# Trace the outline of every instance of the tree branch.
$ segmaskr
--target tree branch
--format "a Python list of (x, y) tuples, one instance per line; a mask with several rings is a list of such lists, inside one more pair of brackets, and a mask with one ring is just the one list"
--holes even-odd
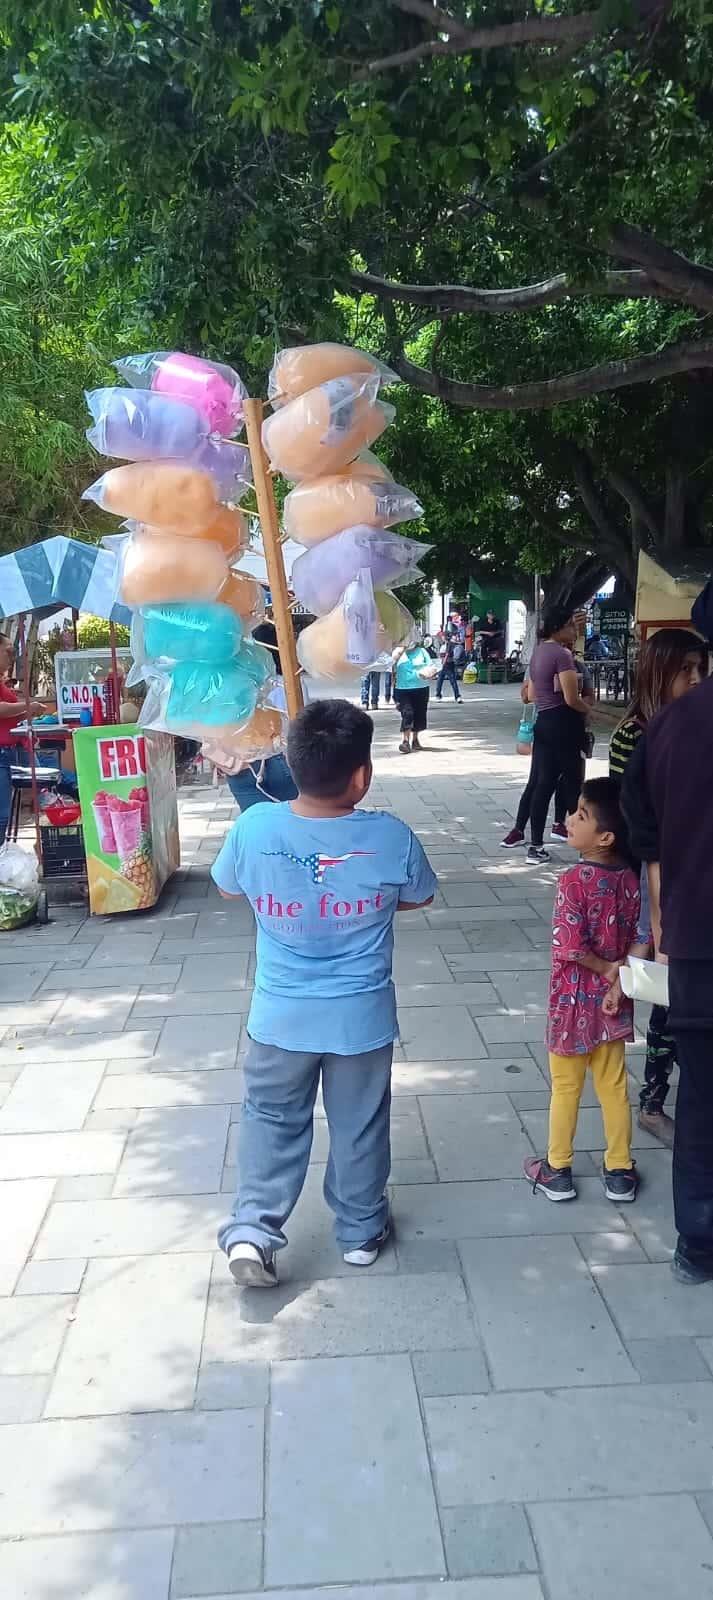
[(529, 311), (570, 298), (602, 297), (621, 298), (671, 298), (671, 293), (645, 271), (612, 271), (590, 284), (573, 282), (567, 274), (560, 274), (536, 284), (496, 290), (449, 284), (424, 285), (400, 284), (369, 273), (354, 271), (349, 274), (349, 282), (355, 289), (374, 295), (381, 300), (425, 306), (437, 312), (479, 312), (490, 314)]
[[(517, 22), (490, 25), (474, 29), (467, 28), (437, 5), (431, 6), (424, 0), (389, 0), (395, 9), (420, 17), (444, 37), (425, 39), (415, 45), (368, 63), (359, 76), (370, 76), (387, 69), (403, 66), (422, 59), (499, 48), (556, 46), (568, 43), (583, 45), (600, 33), (620, 31), (611, 25), (611, 13), (606, 7), (573, 15), (534, 16)], [(638, 0), (636, 8), (640, 25), (648, 25), (653, 15), (661, 15), (667, 9), (671, 0)]]
[(697, 264), (679, 252), (663, 244), (634, 226), (622, 222), (614, 225), (610, 232), (606, 248), (610, 254), (635, 262), (660, 283), (666, 286), (675, 297), (706, 311), (713, 310), (713, 269)]
[(505, 411), (548, 409), (559, 404), (637, 384), (660, 380), (684, 372), (713, 367), (713, 339), (674, 344), (659, 352), (610, 362), (552, 379), (515, 385), (483, 385), (462, 382), (438, 375), (410, 361), (400, 347), (392, 349), (388, 362), (403, 380), (419, 391), (460, 408)]
[(579, 496), (598, 536), (601, 550), (609, 553), (613, 561), (618, 563), (628, 581), (631, 577), (634, 564), (631, 543), (624, 538), (611, 517), (594, 481), (590, 463), (584, 451), (573, 445), (570, 451), (573, 475)]
[(635, 520), (644, 525), (656, 544), (660, 541), (661, 531), (657, 521), (640, 487), (621, 469), (610, 470), (605, 468), (607, 478), (613, 490), (628, 503), (632, 517), (632, 525)]

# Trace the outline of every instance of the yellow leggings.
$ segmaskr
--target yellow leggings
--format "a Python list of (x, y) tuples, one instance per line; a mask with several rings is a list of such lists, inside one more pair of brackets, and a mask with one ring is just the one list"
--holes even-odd
[(588, 1054), (561, 1056), (550, 1053), (549, 1060), (552, 1088), (549, 1118), (548, 1163), (555, 1168), (571, 1167), (573, 1156), (573, 1144), (579, 1109), (587, 1068), (591, 1068), (595, 1090), (601, 1107), (607, 1144), (605, 1163), (609, 1171), (632, 1169), (631, 1144), (632, 1120), (627, 1091), (624, 1040), (617, 1040), (600, 1045)]

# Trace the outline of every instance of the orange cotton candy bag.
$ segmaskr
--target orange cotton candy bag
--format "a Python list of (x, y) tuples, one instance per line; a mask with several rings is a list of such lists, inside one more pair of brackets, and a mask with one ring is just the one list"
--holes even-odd
[(224, 553), (228, 560), (234, 559), (246, 548), (249, 541), (249, 530), (247, 519), (240, 511), (221, 505), (217, 511), (217, 516), (202, 530), (191, 529), (171, 528), (166, 526), (144, 523), (127, 524), (131, 531), (142, 537), (193, 537), (217, 545)]
[(136, 521), (169, 528), (188, 535), (203, 532), (217, 516), (220, 508), (213, 479), (209, 474), (179, 463), (164, 461), (126, 464), (109, 470), (85, 491), (82, 498), (95, 501), (103, 510)]
[(308, 675), (331, 680), (360, 677), (365, 667), (385, 653), (390, 654), (396, 645), (406, 642), (415, 632), (414, 619), (406, 607), (389, 592), (378, 592), (374, 597), (377, 614), (371, 659), (365, 663), (350, 659), (350, 624), (347, 607), (343, 601), (325, 616), (318, 619), (301, 632), (297, 641), (297, 653), (300, 664)]
[(264, 615), (264, 595), (262, 587), (253, 577), (238, 571), (231, 571), (220, 589), (217, 598), (220, 604), (230, 607), (246, 626), (251, 629), (261, 621)]
[(127, 540), (120, 557), (119, 594), (124, 603), (132, 608), (157, 603), (213, 600), (229, 578), (228, 562), (221, 548), (202, 540), (167, 536), (162, 538), (134, 537)]
[(374, 357), (361, 350), (335, 343), (317, 343), (285, 349), (277, 353), (268, 381), (268, 397), (275, 410), (309, 390), (333, 379), (358, 373), (374, 373), (380, 383), (396, 381), (396, 375)]
[(309, 547), (354, 526), (363, 524), (383, 529), (423, 515), (423, 507), (411, 491), (395, 482), (383, 467), (382, 474), (369, 478), (367, 474), (367, 463), (357, 462), (352, 464), (359, 469), (356, 473), (349, 471), (299, 483), (286, 497), (283, 509), (283, 524), (288, 537)]
[(285, 747), (287, 720), (279, 710), (269, 706), (263, 706), (256, 709), (248, 723), (241, 727), (228, 727), (215, 729), (202, 743), (202, 753), (225, 772), (231, 774), (238, 771), (247, 764), (267, 758), (280, 752)]
[(296, 481), (335, 473), (345, 466), (365, 447), (377, 439), (394, 417), (394, 408), (377, 401), (379, 378), (374, 374), (358, 373), (329, 381), (293, 400), (264, 421), (262, 428), (263, 443), (273, 469)]

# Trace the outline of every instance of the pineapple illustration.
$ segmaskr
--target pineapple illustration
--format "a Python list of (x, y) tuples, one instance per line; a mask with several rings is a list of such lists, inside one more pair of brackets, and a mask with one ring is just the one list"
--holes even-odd
[(120, 874), (133, 885), (140, 894), (137, 909), (145, 909), (154, 904), (156, 897), (155, 881), (151, 845), (151, 836), (145, 832), (141, 837), (138, 847), (121, 862)]

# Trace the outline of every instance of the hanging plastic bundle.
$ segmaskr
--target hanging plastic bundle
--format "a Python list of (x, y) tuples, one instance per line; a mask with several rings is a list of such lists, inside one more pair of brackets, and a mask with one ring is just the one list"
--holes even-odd
[(300, 480), (337, 472), (357, 456), (361, 450), (376, 440), (393, 419), (394, 408), (378, 400), (379, 376), (372, 372), (335, 378), (295, 398), (264, 421), (262, 429), (263, 443), (272, 467), (289, 479)]
[(362, 568), (369, 568), (374, 589), (383, 589), (408, 582), (418, 573), (418, 561), (431, 547), (376, 527), (358, 526), (346, 530), (304, 552), (293, 564), (291, 580), (296, 599), (317, 616), (323, 615), (334, 607), (345, 590)]
[(360, 373), (369, 373), (385, 384), (397, 381), (397, 375), (375, 357), (361, 350), (335, 343), (319, 343), (287, 348), (277, 353), (268, 380), (268, 398), (274, 408), (278, 409), (289, 401), (333, 379)]
[(240, 431), (244, 421), (243, 408), (247, 392), (238, 374), (229, 366), (181, 352), (150, 352), (125, 357), (112, 363), (124, 381), (139, 389), (148, 389), (176, 400), (188, 402), (209, 423), (210, 431), (226, 437)]
[(222, 499), (240, 500), (253, 480), (248, 447), (213, 436), (207, 418), (191, 404), (147, 390), (114, 388), (102, 388), (86, 392), (87, 403), (94, 422), (87, 432), (87, 439), (99, 453), (133, 462), (144, 462), (159, 459), (173, 459), (212, 474)]

